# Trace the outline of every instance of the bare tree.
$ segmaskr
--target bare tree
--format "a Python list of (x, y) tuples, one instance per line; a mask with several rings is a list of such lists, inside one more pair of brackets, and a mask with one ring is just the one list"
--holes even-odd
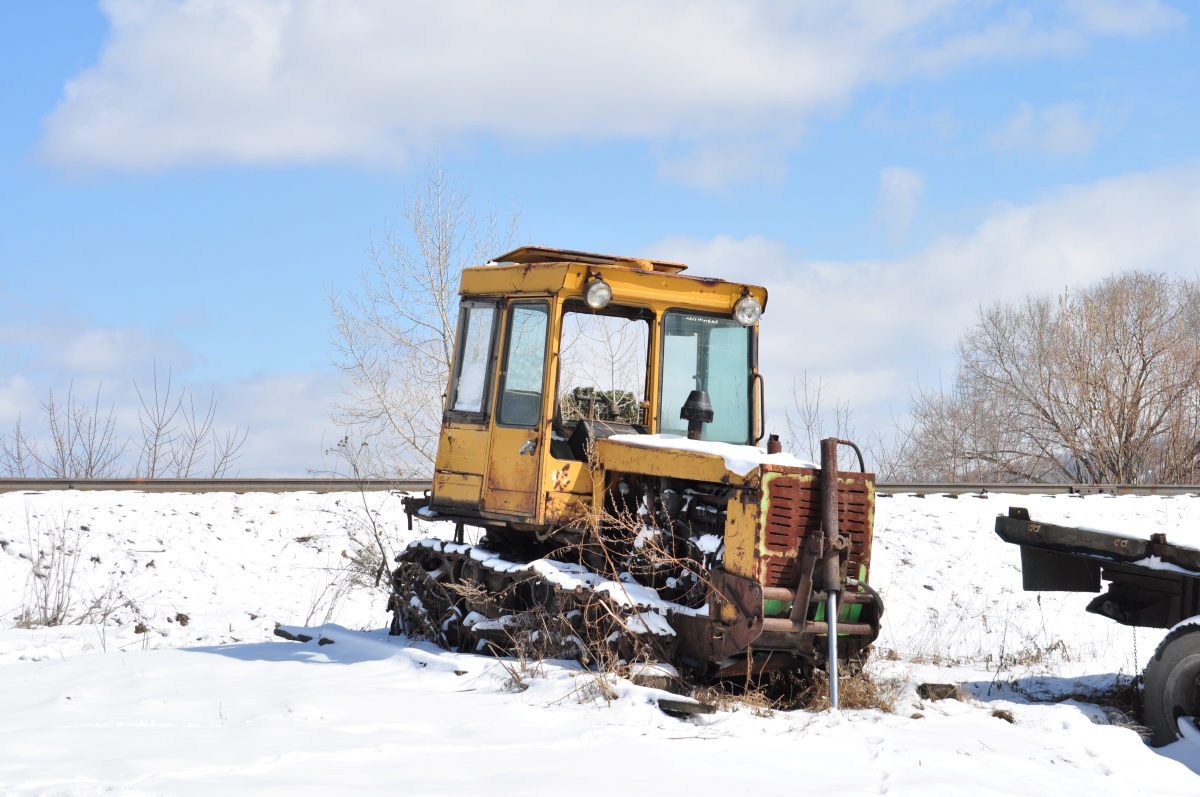
[[(11, 433), (0, 436), (0, 478), (118, 478), (128, 474), (143, 478), (223, 477), (237, 459), (248, 432), (237, 428), (218, 431), (215, 426), (217, 404), (213, 393), (204, 411), (197, 411), (192, 393), (185, 389), (175, 393), (169, 368), (163, 385), (155, 367), (152, 388), (144, 393), (135, 380), (134, 385), (142, 406), (138, 413), (140, 438), (133, 440), (120, 438), (114, 403), (102, 415), (100, 405), (100, 386), (91, 405), (78, 403), (71, 385), (62, 404), (51, 389), (41, 407), (49, 439), (42, 445), (28, 434), (19, 416)], [(126, 453), (137, 453), (137, 462), (128, 463)]]
[(7, 435), (0, 435), (0, 476), (7, 478), (34, 478), (38, 472), (39, 466), (36, 441), (29, 439), (22, 426), (22, 417), (18, 415), (13, 432)]
[(832, 407), (822, 402), (826, 386), (821, 378), (811, 379), (806, 370), (798, 380), (793, 378), (792, 393), (792, 407), (785, 409), (785, 421), (788, 432), (788, 450), (812, 462), (820, 462), (820, 439), (832, 436), (850, 440), (856, 434), (852, 422), (852, 410), (848, 401), (838, 398), (834, 400)]
[[(334, 447), (325, 451), (326, 461), (332, 457), (335, 466), (326, 470), (327, 473), (340, 475), (353, 481), (359, 493), (360, 508), (347, 507), (343, 514), (349, 536), (355, 548), (355, 554), (351, 558), (353, 566), (352, 575), (363, 576), (369, 574), (373, 577), (371, 587), (378, 587), (383, 577), (388, 576), (387, 585), (391, 582), (390, 564), (394, 559), (383, 529), (378, 520), (379, 510), (371, 507), (366, 488), (371, 476), (365, 466), (371, 461), (368, 442), (363, 441), (355, 442), (347, 435), (337, 442)], [(364, 546), (355, 531), (368, 533), (371, 542)]]
[(868, 463), (868, 469), (874, 472), (878, 482), (901, 482), (914, 480), (911, 464), (916, 443), (915, 432), (915, 423), (911, 415), (897, 417), (894, 412), (890, 431), (876, 430), (868, 437), (862, 450)]
[(1200, 473), (1200, 289), (1195, 282), (1132, 271), (1058, 298), (1030, 297), (1018, 304), (997, 304), (980, 312), (978, 323), (959, 342), (956, 380), (949, 389), (921, 390), (913, 398), (911, 436), (906, 463), (909, 477), (953, 481), (1047, 481), (1079, 483), (1193, 482)]
[(116, 431), (115, 405), (110, 405), (107, 413), (101, 417), (99, 404), (101, 387), (97, 388), (96, 397), (91, 407), (76, 402), (72, 384), (68, 388), (65, 405), (56, 402), (53, 391), (49, 392), (47, 401), (42, 403), (43, 414), (51, 438), (45, 455), (34, 453), (40, 471), (54, 478), (111, 478), (119, 475), (126, 444), (118, 441)]
[(519, 238), (519, 213), (503, 218), (491, 210), (480, 216), (469, 193), (435, 161), (417, 180), (401, 211), (407, 228), (402, 236), (385, 229), (381, 242), (372, 241), (368, 253), (371, 265), (361, 273), (361, 293), (331, 293), (330, 301), (335, 323), (335, 365), (350, 379), (343, 401), (333, 407), (333, 421), (369, 442), (370, 461), (361, 464), (375, 475), (425, 475), (432, 469), (456, 331), (460, 277), (464, 266), (480, 265), (514, 246)]
[(152, 373), (152, 390), (144, 394), (134, 379), (134, 386), (141, 405), (138, 415), (141, 434), (139, 457), (135, 472), (136, 476), (143, 478), (158, 478), (165, 475), (168, 469), (169, 452), (174, 443), (174, 420), (180, 409), (181, 397), (172, 402), (172, 372), (168, 369), (165, 387), (161, 393), (156, 361)]
[(798, 456), (814, 463), (820, 463), (820, 440), (831, 436), (860, 443), (867, 471), (874, 473), (879, 481), (902, 481), (903, 473), (897, 464), (906, 463), (911, 433), (903, 424), (894, 423), (895, 431), (890, 435), (873, 432), (860, 439), (853, 418), (853, 408), (848, 400), (836, 396), (830, 405), (825, 398), (827, 386), (823, 379), (810, 377), (806, 370), (798, 379), (793, 379), (791, 406), (784, 409), (784, 416), (787, 432), (786, 448)]
[[(219, 433), (214, 427), (216, 412), (215, 394), (211, 394), (207, 407), (202, 413), (197, 413), (193, 393), (185, 389), (173, 394), (172, 373), (168, 368), (165, 384), (161, 386), (155, 363), (152, 387), (144, 393), (134, 380), (134, 384), (141, 406), (139, 421), (141, 436), (138, 461), (135, 472), (140, 478), (177, 478), (200, 477), (220, 478), (224, 476), (237, 458), (249, 431), (236, 428)], [(205, 468), (204, 463), (211, 453), (211, 467)]]

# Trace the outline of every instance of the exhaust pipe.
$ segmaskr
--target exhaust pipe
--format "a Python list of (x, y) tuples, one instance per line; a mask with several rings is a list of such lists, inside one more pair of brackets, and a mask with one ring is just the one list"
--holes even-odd
[(839, 531), (837, 473), (838, 469), (837, 448), (841, 441), (835, 438), (821, 440), (822, 499), (821, 504), (825, 544), (825, 555), (823, 561), (823, 581), (827, 596), (826, 615), (828, 634), (828, 654), (827, 669), (829, 681), (829, 697), (832, 708), (838, 710), (838, 663), (837, 638), (838, 599), (841, 589), (840, 559), (838, 551)]

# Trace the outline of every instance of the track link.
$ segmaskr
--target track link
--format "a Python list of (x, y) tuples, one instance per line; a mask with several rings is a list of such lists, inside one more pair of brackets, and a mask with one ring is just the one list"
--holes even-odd
[(587, 665), (603, 660), (616, 662), (671, 661), (678, 639), (669, 619), (676, 614), (705, 614), (707, 608), (691, 609), (662, 599), (653, 589), (626, 580), (606, 578), (578, 564), (547, 559), (515, 563), (484, 547), (435, 539), (413, 541), (397, 558), (389, 609), (393, 612), (391, 633), (426, 639), (445, 649), (499, 655), (528, 655), (535, 658), (575, 659)]

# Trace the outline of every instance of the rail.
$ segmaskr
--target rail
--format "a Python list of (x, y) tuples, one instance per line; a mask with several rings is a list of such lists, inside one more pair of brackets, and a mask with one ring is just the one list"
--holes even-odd
[(876, 483), (876, 494), (959, 495), (996, 493), (1035, 495), (1177, 495), (1200, 494), (1200, 485), (1157, 484), (1145, 485), (1093, 484), (996, 483)]
[(120, 490), (165, 493), (176, 492), (185, 493), (228, 492), (238, 493), (257, 492), (279, 493), (294, 492), (316, 492), (321, 493), (366, 490), (371, 491), (418, 491), (431, 488), (428, 480), (368, 480), (360, 483), (349, 479), (325, 478), (234, 478), (230, 479), (0, 479), (0, 492), (41, 492), (61, 490), (82, 490), (105, 491)]
[[(110, 490), (195, 493), (212, 492), (268, 492), (273, 493), (296, 492), (338, 492), (363, 490), (372, 491), (420, 491), (431, 489), (429, 480), (370, 480), (360, 483), (348, 479), (326, 478), (236, 478), (232, 479), (0, 479), (0, 492), (42, 492), (60, 490)], [(883, 483), (876, 483), (876, 494), (957, 495), (998, 493), (1036, 495), (1076, 494), (1081, 495), (1107, 494), (1118, 495), (1175, 495), (1200, 494), (1200, 485), (1084, 485), (1017, 483)]]

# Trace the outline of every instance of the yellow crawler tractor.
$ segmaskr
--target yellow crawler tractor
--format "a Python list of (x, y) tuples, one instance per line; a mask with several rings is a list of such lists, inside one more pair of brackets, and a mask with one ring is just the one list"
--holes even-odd
[[(605, 645), (617, 660), (664, 659), (705, 679), (781, 670), (861, 666), (879, 632), (883, 601), (868, 584), (875, 486), (852, 442), (824, 439), (819, 466), (784, 453), (773, 434), (764, 448), (764, 390), (758, 367), (758, 322), (768, 300), (765, 288), (687, 275), (683, 264), (525, 246), (463, 273), (457, 338), (431, 492), (404, 501), (408, 516), (456, 523), (455, 540), (420, 539), (399, 555), (393, 575), (392, 632), (426, 637), (451, 650), (508, 651), (517, 637), (554, 639), (563, 654), (586, 660)], [(838, 470), (839, 445), (855, 450), (859, 470)]]

